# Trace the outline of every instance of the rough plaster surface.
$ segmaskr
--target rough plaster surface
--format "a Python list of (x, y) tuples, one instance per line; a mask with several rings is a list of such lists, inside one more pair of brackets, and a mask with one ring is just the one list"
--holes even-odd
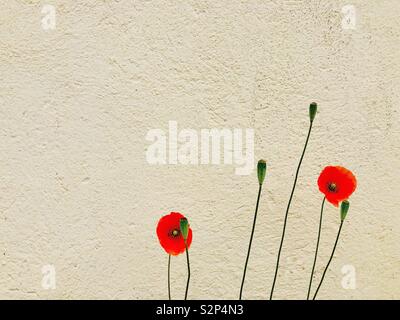
[[(270, 290), (285, 208), (308, 125), (308, 104), (315, 99), (320, 106), (291, 211), (275, 297), (285, 299), (305, 299), (315, 244), (321, 194), (317, 191), (316, 180), (321, 169), (327, 164), (338, 164), (348, 167), (357, 175), (359, 183), (335, 258), (320, 294), (320, 299), (400, 299), (400, 206), (398, 182), (400, 178), (400, 2), (396, 0), (372, 1), (351, 0), (357, 11), (357, 24), (355, 30), (343, 30), (341, 8), (349, 3), (341, 0), (223, 1), (105, 1), (61, 1), (12, 0), (0, 2), (0, 268), (0, 298), (38, 298), (139, 299), (166, 298), (166, 277), (167, 257), (158, 244), (154, 229), (160, 216), (171, 211), (181, 211), (190, 219), (195, 234), (191, 250), (192, 278), (189, 298), (201, 299), (237, 299), (257, 192), (256, 173), (246, 176), (234, 175), (234, 166), (190, 166), (176, 165), (150, 166), (146, 160), (146, 133), (153, 128), (167, 130), (169, 120), (176, 120), (181, 128), (253, 128), (255, 132), (255, 157), (267, 159), (268, 170), (243, 297), (258, 299), (267, 298)], [(327, 206), (317, 273), (320, 275), (331, 249), (339, 222), (337, 209)], [(180, 256), (172, 260), (172, 293), (174, 298), (183, 298), (186, 272), (185, 257)], [(47, 3), (55, 6), (57, 11), (56, 30), (41, 29), (42, 6)], [(355, 290), (342, 289), (342, 265), (355, 266), (357, 285)], [(42, 268), (45, 264), (56, 267), (56, 290), (45, 290), (42, 286)]]

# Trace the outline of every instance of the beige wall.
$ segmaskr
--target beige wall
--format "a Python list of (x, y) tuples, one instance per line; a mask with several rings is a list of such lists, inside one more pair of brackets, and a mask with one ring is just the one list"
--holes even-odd
[[(160, 216), (171, 211), (181, 211), (190, 219), (194, 234), (191, 251), (192, 279), (189, 297), (199, 299), (237, 298), (252, 220), (257, 187), (256, 174), (237, 176), (232, 165), (148, 165), (145, 152), (150, 143), (144, 138), (150, 129), (168, 130), (168, 121), (176, 120), (180, 128), (253, 128), (255, 135), (255, 159), (266, 158), (268, 168), (244, 294), (245, 298), (265, 299), (269, 294), (285, 209), (297, 163), (308, 127), (308, 104), (315, 99), (320, 106), (291, 211), (275, 298), (305, 298), (315, 243), (321, 195), (316, 188), (317, 175), (326, 164), (338, 164), (348, 167), (357, 175), (359, 186), (351, 201), (351, 208), (335, 258), (320, 293), (320, 299), (400, 299), (400, 216), (399, 212), (400, 150), (400, 0), (353, 0), (357, 16), (355, 29), (343, 29), (341, 9), (349, 2), (340, 0), (254, 1), (153, 1), (11, 0), (0, 1), (0, 298), (73, 298), (140, 299), (165, 298), (167, 257), (158, 244), (154, 229)], [(331, 249), (338, 225), (338, 211), (330, 205), (326, 211), (318, 270), (320, 275)], [(186, 271), (185, 256), (172, 260), (173, 298), (183, 298)], [(41, 9), (47, 3), (56, 8), (56, 30), (43, 30)], [(356, 271), (356, 290), (343, 290), (341, 267), (352, 264)], [(51, 264), (56, 270), (56, 290), (46, 290), (42, 285), (42, 267)]]

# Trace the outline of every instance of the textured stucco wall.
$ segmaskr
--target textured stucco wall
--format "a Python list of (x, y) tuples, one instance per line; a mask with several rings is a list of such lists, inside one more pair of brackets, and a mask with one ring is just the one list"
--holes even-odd
[[(355, 29), (342, 29), (342, 7), (349, 3), (341, 0), (217, 1), (37, 0), (0, 1), (0, 298), (73, 298), (140, 299), (165, 298), (167, 257), (160, 247), (155, 234), (155, 225), (160, 216), (171, 211), (181, 211), (190, 219), (194, 234), (191, 250), (192, 276), (189, 298), (237, 298), (247, 248), (257, 189), (256, 173), (243, 177), (234, 174), (234, 166), (148, 165), (145, 152), (150, 143), (144, 138), (151, 128), (168, 129), (168, 121), (176, 120), (180, 128), (253, 128), (255, 135), (255, 158), (266, 158), (269, 167), (263, 194), (244, 294), (245, 298), (267, 299), (271, 285), (284, 214), (296, 166), (308, 128), (308, 104), (315, 99), (320, 106), (291, 211), (275, 298), (305, 298), (315, 243), (321, 195), (317, 190), (316, 180), (321, 169), (327, 164), (342, 164), (357, 174), (359, 186), (352, 198), (350, 211), (335, 258), (319, 298), (370, 299), (400, 299), (400, 204), (398, 186), (400, 179), (400, 0), (352, 0), (357, 16)], [(338, 211), (330, 205), (326, 210), (318, 270), (320, 275), (332, 247), (338, 224)], [(174, 298), (183, 298), (186, 270), (184, 255), (172, 260), (172, 293)], [(343, 265), (353, 265), (356, 271), (356, 290), (346, 290), (341, 286)], [(45, 3), (56, 8), (56, 30), (43, 30), (41, 23)], [(56, 268), (56, 289), (45, 290), (42, 285), (42, 267), (50, 264)]]

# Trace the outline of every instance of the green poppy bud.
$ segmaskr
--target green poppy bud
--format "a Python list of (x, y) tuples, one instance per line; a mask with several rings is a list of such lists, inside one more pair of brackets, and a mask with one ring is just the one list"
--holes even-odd
[(310, 104), (309, 111), (310, 120), (312, 123), (316, 115), (317, 109), (317, 103), (313, 102)]
[(185, 218), (181, 218), (180, 221), (180, 230), (184, 240), (186, 241), (188, 237), (189, 229), (189, 224), (187, 219)]
[(259, 160), (258, 163), (257, 167), (257, 171), (259, 183), (260, 185), (263, 184), (264, 178), (265, 180), (266, 170), (266, 164), (265, 160)]
[(350, 207), (349, 201), (345, 200), (341, 203), (340, 210), (341, 220), (344, 221), (344, 219), (345, 219), (349, 209), (349, 205)]

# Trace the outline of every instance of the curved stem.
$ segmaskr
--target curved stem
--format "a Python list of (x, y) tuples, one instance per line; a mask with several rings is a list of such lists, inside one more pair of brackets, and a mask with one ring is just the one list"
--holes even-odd
[(189, 253), (186, 241), (185, 239), (186, 252), (187, 262), (188, 271), (187, 286), (186, 284), (185, 299), (183, 300), (187, 300), (189, 286), (190, 278), (190, 268)]
[(326, 266), (319, 284), (315, 293), (313, 297), (313, 299), (314, 301), (320, 288), (324, 279), (326, 273), (333, 258), (335, 251), (339, 238), (343, 224), (344, 220), (342, 220), (339, 228), (335, 243), (329, 260)]
[(171, 256), (169, 253), (168, 264), (168, 296), (170, 301), (171, 299), (171, 295), (170, 280), (170, 268), (171, 260)]
[(300, 169), (305, 153), (308, 143), (312, 128), (313, 121), (310, 121), (310, 124), (308, 133), (302, 154), (298, 164), (295, 177), (294, 182), (291, 193), (288, 203), (285, 215), (283, 228), (281, 240), (279, 249), (278, 254), (273, 282), (271, 291), (270, 296), (270, 300), (272, 300), (276, 281), (279, 268), (279, 267), (281, 252), (284, 240), (287, 222), (288, 215), (291, 203), (294, 193)]
[(321, 209), (319, 224), (318, 234), (316, 248), (313, 265), (312, 268), (309, 285), (307, 296), (307, 300), (309, 300), (310, 292), (311, 290), (314, 273), (315, 268), (316, 264), (319, 247), (321, 231), (321, 229), (323, 217), (324, 204), (325, 204), (326, 197), (324, 197), (322, 202)]
[(262, 188), (262, 184), (260, 184), (259, 187), (258, 195), (257, 199), (256, 206), (253, 223), (250, 239), (248, 249), (247, 255), (245, 263), (243, 276), (240, 290), (239, 299), (240, 300), (242, 299), (242, 295), (243, 289), (244, 284), (246, 275), (247, 267), (250, 254), (255, 228), (259, 203)]

